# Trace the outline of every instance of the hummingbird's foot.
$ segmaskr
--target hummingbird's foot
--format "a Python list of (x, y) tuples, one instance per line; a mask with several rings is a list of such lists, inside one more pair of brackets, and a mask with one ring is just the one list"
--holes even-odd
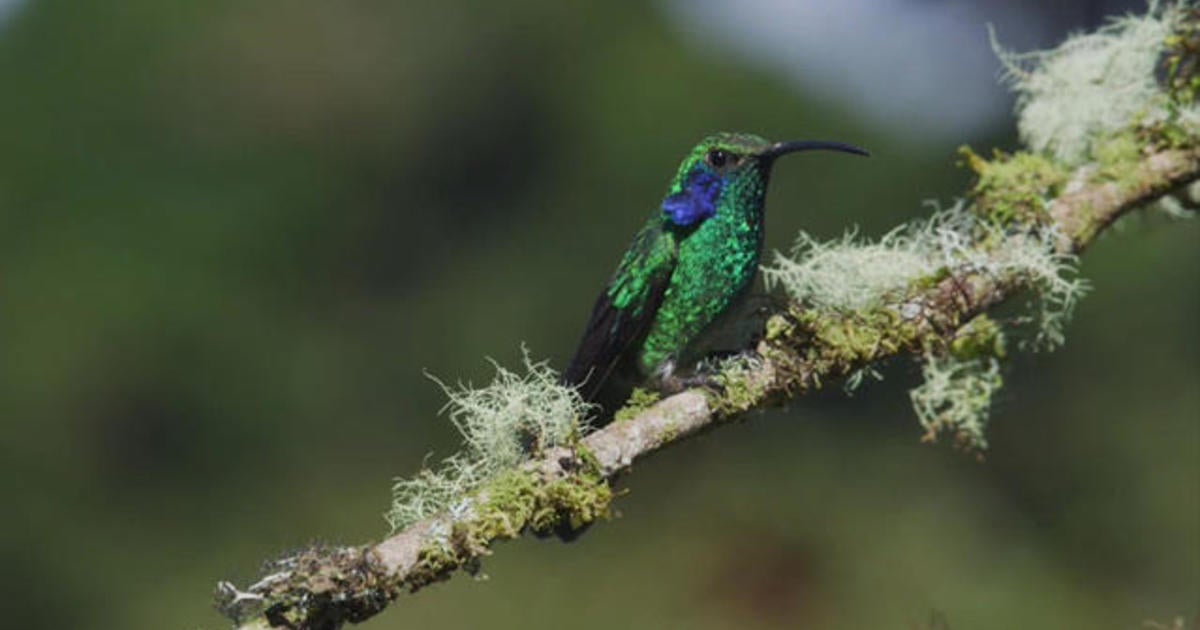
[(759, 355), (753, 349), (714, 352), (696, 365), (694, 372), (685, 376), (680, 376), (671, 371), (664, 371), (660, 377), (660, 389), (664, 395), (669, 395), (693, 388), (704, 388), (719, 394), (724, 393), (725, 385), (722, 376), (722, 367), (733, 361), (752, 361), (758, 359)]
[(662, 378), (660, 382), (660, 390), (664, 396), (669, 396), (689, 389), (698, 388), (708, 389), (717, 393), (722, 392), (724, 387), (717, 373), (708, 373), (702, 372), (686, 376), (669, 375)]
[(723, 365), (733, 361), (752, 361), (761, 357), (752, 347), (740, 350), (735, 350), (717, 351), (709, 354), (698, 366), (698, 370), (717, 373)]

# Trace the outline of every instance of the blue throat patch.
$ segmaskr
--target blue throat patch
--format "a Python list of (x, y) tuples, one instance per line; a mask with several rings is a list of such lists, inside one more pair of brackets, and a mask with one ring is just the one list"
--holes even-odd
[(687, 182), (679, 193), (668, 196), (662, 202), (662, 210), (673, 223), (681, 227), (690, 227), (716, 214), (716, 204), (725, 184), (722, 178), (704, 168), (700, 168), (693, 171), (688, 177)]

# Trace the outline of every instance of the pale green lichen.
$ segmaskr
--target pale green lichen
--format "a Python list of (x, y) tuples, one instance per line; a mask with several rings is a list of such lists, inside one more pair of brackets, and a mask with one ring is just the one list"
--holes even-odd
[(516, 467), (541, 450), (565, 444), (579, 436), (584, 429), (590, 409), (576, 390), (559, 384), (557, 374), (544, 362), (533, 362), (525, 351), (524, 358), (526, 374), (520, 375), (493, 362), (497, 374), (490, 385), (478, 388), (462, 385), (451, 387), (439, 382), (449, 399), (443, 410), (463, 437), (463, 451), (442, 460), (438, 469), (425, 469), (413, 477), (395, 479), (393, 487), (393, 505), (386, 518), (393, 530), (402, 528), (438, 512), (452, 508), (455, 502), (487, 480)]
[(924, 231), (901, 226), (874, 242), (862, 242), (854, 230), (833, 241), (822, 242), (803, 232), (799, 234), (789, 256), (776, 251), (772, 265), (763, 268), (763, 275), (768, 288), (781, 285), (793, 298), (819, 309), (858, 310), (876, 305), (887, 296), (902, 291), (913, 279), (935, 272), (938, 263), (927, 255)]
[(999, 361), (1006, 356), (1006, 336), (998, 323), (985, 313), (974, 318), (958, 330), (943, 354), (927, 353), (923, 358), (923, 384), (910, 391), (910, 398), (920, 423), (925, 430), (923, 440), (934, 441), (941, 435), (952, 435), (957, 446), (971, 452), (981, 453), (987, 448), (986, 429), (995, 393), (1003, 386)]
[(803, 232), (799, 234), (790, 254), (775, 252), (773, 263), (763, 268), (763, 276), (768, 288), (781, 287), (796, 301), (812, 309), (836, 312), (860, 312), (903, 299), (912, 286), (932, 277), (943, 276), (952, 264), (986, 259), (972, 251), (974, 239), (972, 233), (978, 222), (961, 203), (948, 210), (937, 212), (926, 221), (916, 221), (894, 229), (875, 241), (861, 240), (853, 230), (837, 240), (820, 241)]
[[(1030, 347), (1052, 349), (1063, 342), (1062, 330), (1079, 298), (1086, 292), (1087, 284), (1075, 276), (1075, 257), (1055, 252), (1053, 231), (1046, 229), (1013, 233), (976, 215), (962, 202), (949, 209), (938, 211), (931, 218), (891, 231), (876, 242), (862, 242), (850, 236), (822, 243), (802, 232), (790, 257), (777, 253), (773, 264), (763, 270), (768, 287), (781, 286), (793, 299), (818, 313), (855, 314), (874, 312), (881, 317), (893, 312), (896, 320), (904, 319), (905, 300), (914, 287), (922, 287), (949, 274), (981, 273), (1005, 283), (1033, 288), (1029, 322), (1034, 323)], [(879, 342), (876, 331), (843, 317), (825, 326), (824, 337), (837, 346), (855, 347), (870, 346)], [(893, 326), (897, 321), (881, 322)]]
[(1018, 338), (1018, 347), (1023, 350), (1036, 351), (1051, 351), (1065, 343), (1065, 329), (1079, 301), (1090, 290), (1090, 285), (1077, 275), (1077, 256), (1059, 253), (1046, 245), (1046, 237), (1039, 238), (1029, 235), (1018, 235), (1007, 239), (1004, 245), (995, 251), (989, 269), (1030, 290), (1023, 314), (1013, 317), (1013, 324), (1024, 324), (1025, 334)]
[(1192, 2), (1163, 3), (1156, 0), (1149, 2), (1146, 14), (1121, 16), (1095, 32), (1075, 35), (1053, 50), (1016, 54), (1000, 47), (993, 33), (993, 46), (1005, 67), (1005, 78), (1017, 94), (1018, 131), (1028, 148), (1051, 155), (1066, 165), (1081, 165), (1091, 160), (1096, 141), (1135, 125), (1153, 125), (1169, 119), (1194, 133), (1200, 128), (1200, 112), (1193, 103), (1178, 105), (1156, 80), (1156, 71), (1172, 38), (1184, 22)]
[[(868, 380), (881, 377), (871, 362), (904, 349), (941, 358), (926, 360), (926, 377), (935, 379), (913, 397), (925, 426), (952, 427), (970, 444), (981, 447), (988, 405), (982, 402), (1000, 383), (998, 372), (978, 369), (977, 365), (991, 365), (1004, 355), (1004, 337), (995, 321), (980, 318), (964, 327), (951, 340), (924, 337), (916, 324), (924, 315), (921, 301), (913, 297), (950, 277), (984, 276), (1007, 290), (1022, 289), (1028, 298), (1021, 311), (1007, 322), (1019, 333), (1018, 348), (1029, 350), (1051, 350), (1064, 342), (1063, 330), (1078, 300), (1087, 291), (1087, 284), (1076, 276), (1074, 257), (1056, 251), (1056, 233), (1045, 225), (1027, 225), (1015, 231), (961, 202), (926, 219), (889, 233), (876, 242), (862, 242), (850, 236), (823, 243), (802, 234), (791, 258), (776, 254), (775, 263), (764, 271), (769, 286), (781, 286), (803, 308), (792, 318), (802, 334), (820, 342), (807, 347), (808, 378), (818, 379), (821, 374), (845, 374), (845, 390), (852, 392)], [(774, 326), (775, 337), (791, 335), (789, 324), (781, 319)]]
[(944, 434), (952, 435), (957, 445), (972, 451), (983, 451), (987, 446), (985, 431), (994, 394), (1002, 387), (999, 362), (995, 357), (981, 357), (964, 360), (951, 356), (941, 357), (927, 356), (923, 365), (924, 384), (910, 391), (910, 397), (919, 420), (926, 432), (924, 439), (931, 441)]

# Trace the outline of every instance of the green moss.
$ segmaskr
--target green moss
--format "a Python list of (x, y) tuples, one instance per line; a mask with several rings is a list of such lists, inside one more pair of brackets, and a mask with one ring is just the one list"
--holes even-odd
[(499, 476), (487, 484), (482, 494), (487, 499), (475, 509), (475, 517), (455, 523), (454, 537), (460, 540), (472, 552), (481, 552), (491, 540), (517, 537), (534, 512), (538, 498), (538, 481), (534, 471), (512, 470)]
[(455, 570), (459, 567), (464, 560), (451, 548), (439, 542), (430, 542), (419, 551), (417, 564), (409, 571), (403, 586), (414, 592), (422, 587), (445, 579)]
[[(821, 388), (823, 379), (849, 376), (880, 359), (902, 353), (927, 354), (931, 352), (946, 353), (955, 343), (958, 352), (974, 355), (999, 356), (1003, 354), (1003, 338), (999, 326), (986, 317), (979, 317), (953, 338), (947, 337), (948, 332), (958, 330), (961, 324), (956, 314), (933, 304), (914, 315), (901, 315), (909, 301), (929, 299), (930, 291), (948, 276), (948, 269), (938, 269), (934, 274), (915, 280), (905, 295), (899, 296), (895, 304), (853, 311), (793, 307), (787, 314), (788, 326), (779, 325), (779, 330), (786, 331), (768, 340), (760, 350), (776, 369), (778, 384), (783, 387)], [(744, 395), (736, 391), (733, 402), (740, 402)], [(746, 397), (761, 396), (761, 392), (750, 391)]]
[(720, 412), (727, 414), (740, 413), (751, 409), (762, 398), (763, 388), (751, 385), (746, 378), (736, 378), (728, 381), (718, 401), (718, 408)]
[(592, 451), (581, 444), (577, 442), (573, 447), (575, 456), (578, 461), (578, 467), (598, 477), (602, 477), (601, 464), (599, 460)]
[[(1195, 150), (1200, 144), (1200, 140), (1197, 136), (1195, 123), (1189, 120), (1194, 120), (1196, 103), (1172, 100), (1168, 105), (1166, 116), (1147, 121), (1141, 121), (1123, 134), (1132, 138), (1146, 151), (1165, 149), (1176, 149)], [(1113, 136), (1119, 138), (1121, 134)]]
[(527, 526), (537, 534), (573, 532), (607, 515), (613, 496), (612, 489), (598, 468), (598, 462), (593, 455), (581, 446), (576, 446), (578, 454), (574, 463), (575, 468), (569, 476), (536, 487), (536, 499)]
[(661, 395), (659, 392), (638, 387), (634, 389), (624, 406), (615, 413), (614, 418), (614, 422), (624, 422), (636, 416), (646, 409), (652, 406), (661, 400)]
[(568, 476), (547, 482), (537, 470), (518, 469), (507, 472), (491, 480), (475, 495), (477, 502), (465, 511), (466, 515), (452, 524), (450, 534), (442, 539), (432, 540), (421, 550), (418, 562), (405, 581), (405, 586), (414, 589), (445, 578), (456, 569), (463, 568), (472, 572), (478, 569), (478, 559), (488, 553), (488, 546), (495, 541), (515, 538), (527, 531), (540, 535), (551, 534), (567, 535), (607, 515), (613, 496), (611, 488), (600, 472), (594, 455), (577, 445), (576, 456), (568, 466)]
[(1056, 197), (1069, 178), (1067, 169), (1045, 156), (1028, 152), (1009, 154), (997, 151), (991, 160), (985, 159), (966, 146), (959, 149), (963, 164), (977, 175), (977, 180), (970, 193), (976, 213), (990, 223), (1004, 227), (1040, 225), (1048, 221), (1047, 200)]
[(954, 357), (961, 360), (968, 360), (986, 357), (1004, 358), (1006, 352), (1004, 335), (999, 325), (992, 319), (985, 314), (977, 316), (960, 329), (950, 344), (950, 354)]
[(1144, 128), (1142, 132), (1146, 138), (1146, 146), (1168, 149), (1195, 149), (1200, 141), (1190, 128), (1181, 123), (1177, 118), (1172, 118)]
[(717, 381), (721, 387), (721, 392), (710, 400), (715, 410), (722, 415), (730, 415), (745, 412), (756, 406), (763, 398), (766, 392), (766, 387), (761, 381), (752, 377), (750, 371), (742, 366), (732, 366), (718, 374)]
[(1194, 103), (1200, 93), (1200, 27), (1200, 9), (1187, 9), (1184, 19), (1180, 20), (1178, 27), (1166, 40), (1163, 64), (1166, 69), (1165, 84), (1174, 102), (1185, 106)]
[(680, 431), (679, 425), (671, 424), (662, 432), (658, 444), (667, 444), (673, 441), (679, 437)]
[(770, 317), (765, 324), (765, 339), (769, 342), (785, 338), (793, 332), (794, 328), (792, 323), (787, 317), (777, 314)]
[(906, 324), (896, 312), (888, 308), (878, 308), (852, 313), (821, 313), (811, 312), (802, 319), (802, 323), (817, 343), (813, 349), (818, 351), (825, 360), (849, 365), (870, 360), (882, 353), (893, 353), (900, 349), (905, 337)]
[(1136, 132), (1130, 131), (1112, 136), (1096, 143), (1093, 152), (1097, 168), (1091, 180), (1098, 182), (1114, 182), (1125, 191), (1139, 185), (1138, 168), (1143, 158), (1143, 148), (1146, 144), (1146, 140), (1138, 138)]
[[(889, 307), (879, 307), (858, 312), (819, 311), (814, 309), (793, 312), (796, 330), (790, 336), (775, 343), (800, 349), (802, 366), (796, 366), (791, 376), (800, 378), (802, 387), (821, 388), (821, 378), (845, 376), (865, 364), (882, 356), (890, 355), (905, 349), (920, 348), (925, 342), (915, 321), (906, 320)], [(789, 365), (783, 362), (783, 371), (788, 371)], [(777, 355), (786, 356), (786, 350), (781, 350)]]
[(910, 294), (919, 292), (931, 289), (935, 287), (951, 275), (951, 271), (949, 267), (944, 266), (937, 269), (934, 273), (921, 276), (910, 283), (908, 289)]
[(1143, 130), (1150, 136), (1146, 145), (1167, 148), (1179, 148), (1196, 147), (1197, 140), (1192, 132), (1180, 123), (1182, 112), (1196, 106), (1197, 98), (1200, 94), (1200, 8), (1189, 8), (1178, 23), (1177, 29), (1165, 40), (1163, 66), (1166, 70), (1163, 82), (1170, 97), (1166, 119), (1151, 125), (1144, 125)]

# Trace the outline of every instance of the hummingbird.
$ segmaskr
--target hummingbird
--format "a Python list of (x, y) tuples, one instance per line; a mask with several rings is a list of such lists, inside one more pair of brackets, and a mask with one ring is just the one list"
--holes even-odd
[(764, 205), (770, 172), (777, 158), (790, 153), (815, 150), (837, 151), (866, 156), (868, 151), (846, 143), (811, 140), (772, 142), (751, 133), (718, 133), (705, 137), (683, 159), (662, 201), (636, 236), (595, 302), (577, 350), (562, 377), (564, 384), (575, 387), (586, 401), (595, 403), (617, 373), (636, 383), (655, 377), (662, 383), (670, 382), (679, 362), (689, 358), (714, 323), (744, 299), (757, 272), (764, 239)]

